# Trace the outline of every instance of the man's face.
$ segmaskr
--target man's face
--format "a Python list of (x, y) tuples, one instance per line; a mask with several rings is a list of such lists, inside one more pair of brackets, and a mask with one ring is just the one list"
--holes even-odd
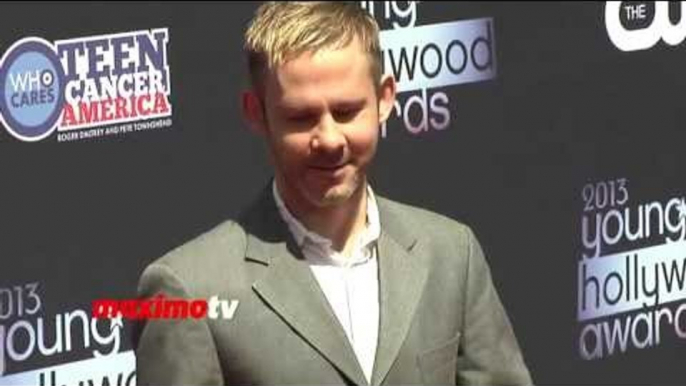
[(379, 124), (387, 118), (394, 101), (395, 87), (392, 78), (385, 82), (377, 96), (378, 80), (373, 80), (368, 55), (363, 52), (356, 39), (355, 40), (345, 48), (334, 50), (323, 50), (313, 54), (307, 52), (286, 62), (268, 75), (264, 85), (264, 108), (263, 131), (267, 139), (281, 193), (290, 203), (301, 206), (321, 208), (341, 204), (363, 188), (367, 169), (374, 156), (377, 145)]

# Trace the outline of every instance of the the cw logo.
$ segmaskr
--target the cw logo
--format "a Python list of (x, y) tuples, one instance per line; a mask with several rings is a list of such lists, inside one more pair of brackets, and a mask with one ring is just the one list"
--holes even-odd
[[(671, 24), (669, 13), (669, 1), (654, 1), (654, 14), (652, 20), (645, 28), (628, 30), (622, 23), (620, 13), (624, 12), (627, 20), (641, 22), (648, 21), (649, 16), (646, 12), (646, 3), (622, 5), (630, 2), (608, 1), (605, 7), (605, 24), (610, 39), (617, 48), (623, 51), (634, 51), (648, 49), (654, 46), (661, 38), (666, 44), (674, 46), (680, 44), (686, 37), (686, 17), (682, 16), (677, 24)], [(683, 11), (686, 2), (682, 1), (679, 5)]]

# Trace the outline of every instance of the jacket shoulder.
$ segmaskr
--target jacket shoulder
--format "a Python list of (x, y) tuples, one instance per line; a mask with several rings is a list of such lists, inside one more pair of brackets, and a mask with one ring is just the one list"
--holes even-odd
[(427, 236), (434, 239), (446, 236), (453, 238), (457, 237), (463, 241), (467, 241), (473, 235), (470, 227), (462, 222), (449, 217), (426, 209), (396, 201), (383, 197), (377, 197), (381, 214), (386, 221), (390, 221), (395, 224), (402, 224), (402, 227), (418, 235)]
[(160, 276), (170, 278), (181, 283), (185, 286), (189, 286), (188, 291), (193, 293), (204, 292), (205, 287), (213, 287), (225, 278), (227, 274), (233, 271), (238, 261), (243, 259), (246, 243), (246, 234), (239, 224), (231, 220), (227, 220), (208, 231), (172, 250), (148, 265), (142, 275), (139, 291), (145, 282)]
[(191, 270), (199, 264), (218, 264), (222, 261), (239, 254), (242, 254), (245, 250), (245, 233), (239, 224), (231, 220), (227, 220), (218, 225), (206, 232), (194, 238), (169, 252), (156, 261), (183, 270)]

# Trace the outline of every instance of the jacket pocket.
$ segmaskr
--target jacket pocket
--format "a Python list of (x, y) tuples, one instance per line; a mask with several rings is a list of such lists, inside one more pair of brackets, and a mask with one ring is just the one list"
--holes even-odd
[(429, 385), (442, 385), (455, 384), (456, 380), (456, 376), (457, 356), (460, 338), (459, 331), (456, 336), (442, 343), (437, 347), (428, 350), (418, 355), (417, 361), (424, 384)]

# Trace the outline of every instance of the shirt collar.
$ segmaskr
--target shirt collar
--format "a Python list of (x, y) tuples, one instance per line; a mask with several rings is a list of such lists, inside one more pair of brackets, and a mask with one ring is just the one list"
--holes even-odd
[[(331, 240), (308, 229), (296, 218), (292, 214), (285, 205), (276, 185), (275, 181), (272, 182), (272, 190), (276, 205), (281, 216), (286, 223), (294, 238), (298, 246), (302, 249), (305, 245), (310, 244), (323, 249), (328, 252), (327, 255), (334, 255)], [(357, 243), (354, 248), (358, 249), (367, 248), (373, 243), (377, 241), (380, 235), (380, 228), (379, 211), (376, 199), (371, 187), (367, 183), (367, 216), (365, 228), (358, 234)]]

